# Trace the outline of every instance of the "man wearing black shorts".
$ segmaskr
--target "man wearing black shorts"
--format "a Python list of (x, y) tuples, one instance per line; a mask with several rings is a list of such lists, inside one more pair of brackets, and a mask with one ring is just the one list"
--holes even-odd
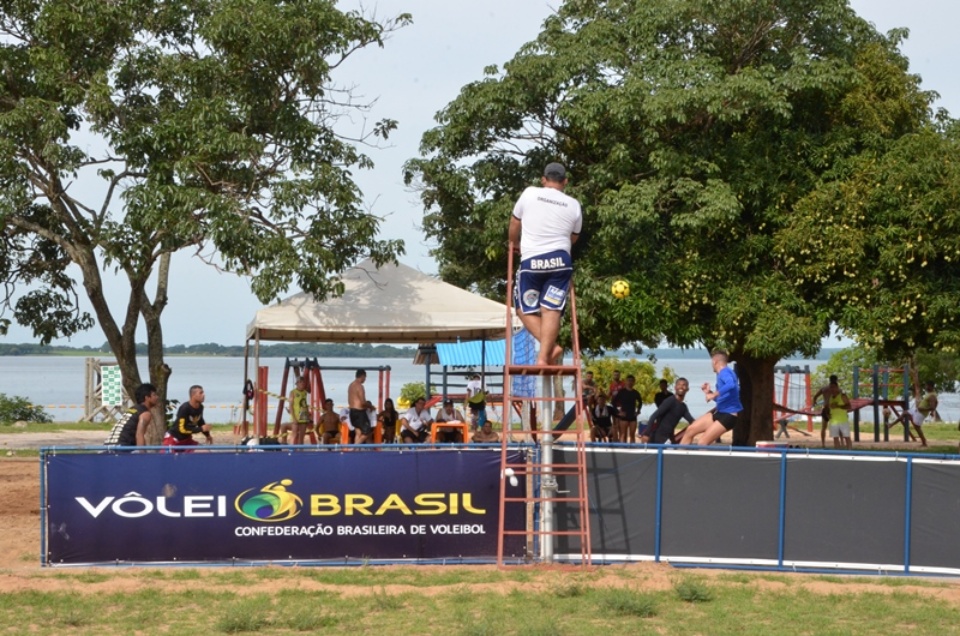
[(616, 410), (615, 421), (617, 429), (617, 439), (622, 443), (636, 443), (637, 418), (642, 402), (642, 398), (639, 392), (634, 388), (635, 376), (627, 375), (625, 387), (619, 390), (613, 400), (613, 405)]
[(698, 443), (702, 445), (710, 445), (720, 438), (722, 434), (734, 428), (738, 415), (743, 408), (740, 398), (740, 388), (736, 374), (728, 365), (728, 357), (725, 352), (717, 351), (712, 354), (711, 363), (716, 375), (716, 389), (711, 389), (709, 383), (703, 383), (702, 388), (706, 401), (714, 401), (716, 406), (713, 410), (701, 416), (685, 429), (682, 444), (692, 444), (696, 436), (703, 433)]
[(362, 369), (358, 369), (355, 374), (355, 379), (348, 387), (349, 420), (356, 432), (356, 439), (355, 443), (360, 444), (366, 443), (372, 438), (372, 429), (366, 406), (367, 401), (363, 384), (366, 378), (366, 372)]

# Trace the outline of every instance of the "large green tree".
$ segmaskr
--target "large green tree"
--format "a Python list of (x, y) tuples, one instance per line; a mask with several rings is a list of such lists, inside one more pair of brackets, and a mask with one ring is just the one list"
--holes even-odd
[[(90, 327), (94, 318), (79, 311), (77, 294), (84, 293), (122, 369), (128, 393), (141, 381), (135, 358), (135, 332), (141, 319), (147, 330), (150, 378), (164, 392), (168, 373), (163, 362), (161, 317), (168, 300), (170, 255), (186, 249), (228, 270), (251, 276), (253, 291), (262, 302), (270, 301), (293, 285), (322, 297), (338, 290), (340, 272), (367, 255), (379, 263), (396, 257), (402, 248), (399, 242), (376, 240), (379, 219), (365, 210), (351, 171), (373, 165), (363, 150), (396, 126), (391, 119), (368, 124), (356, 136), (342, 126), (346, 116), (364, 115), (365, 107), (333, 79), (338, 66), (358, 48), (383, 44), (387, 34), (409, 21), (408, 15), (379, 21), (357, 12), (340, 11), (333, 0), (2, 0), (0, 8), (0, 276), (7, 286), (2, 309), (45, 341)], [(115, 316), (104, 297), (104, 278), (121, 276), (129, 290), (124, 308)], [(70, 263), (78, 268), (82, 293), (66, 270)], [(189, 292), (202, 304), (202, 289)]]
[[(773, 366), (784, 356), (815, 353), (837, 310), (785, 267), (785, 254), (776, 248), (800, 201), (847, 173), (842, 168), (878, 138), (895, 139), (920, 129), (929, 116), (930, 95), (921, 92), (898, 49), (900, 32), (884, 36), (855, 14), (844, 0), (568, 0), (545, 22), (541, 33), (501, 69), (491, 68), (437, 115), (439, 126), (423, 136), (422, 157), (408, 162), (408, 180), (422, 191), (426, 232), (438, 241), (436, 252), (443, 278), (502, 297), (505, 270), (506, 228), (513, 201), (551, 159), (566, 162), (572, 179), (568, 191), (585, 204), (585, 230), (574, 252), (581, 343), (591, 348), (617, 347), (623, 342), (654, 343), (663, 337), (680, 346), (726, 347), (738, 365), (746, 409), (734, 435), (737, 444), (772, 438)], [(632, 282), (630, 298), (616, 302), (608, 287), (618, 277)], [(878, 103), (863, 112), (856, 107), (869, 98)]]
[[(940, 384), (943, 379), (930, 362), (920, 363), (931, 354), (947, 359), (960, 350), (960, 141), (955, 124), (947, 121), (945, 126), (930, 125), (891, 141), (883, 140), (848, 163), (846, 178), (816, 191), (799, 204), (778, 246), (788, 271), (820, 298), (820, 302), (837, 307), (837, 324), (857, 336), (859, 342), (876, 350), (881, 359), (910, 363), (914, 370), (925, 368), (929, 379)], [(826, 256), (812, 259), (810, 254)]]

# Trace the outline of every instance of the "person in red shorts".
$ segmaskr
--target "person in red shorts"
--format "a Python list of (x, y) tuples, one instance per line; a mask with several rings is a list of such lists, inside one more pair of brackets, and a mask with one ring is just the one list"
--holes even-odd
[(168, 429), (162, 441), (163, 446), (197, 446), (198, 442), (193, 439), (194, 434), (201, 433), (205, 436), (207, 444), (212, 444), (211, 426), (204, 421), (203, 414), (203, 403), (205, 396), (203, 388), (197, 384), (190, 388), (190, 397), (188, 401), (180, 405), (174, 422)]

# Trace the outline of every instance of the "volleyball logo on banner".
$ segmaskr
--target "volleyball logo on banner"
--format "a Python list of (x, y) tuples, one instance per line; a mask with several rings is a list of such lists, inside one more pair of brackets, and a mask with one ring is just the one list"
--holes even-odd
[(121, 371), (119, 366), (101, 366), (102, 386), (102, 406), (122, 406), (123, 402), (122, 387), (122, 378)]

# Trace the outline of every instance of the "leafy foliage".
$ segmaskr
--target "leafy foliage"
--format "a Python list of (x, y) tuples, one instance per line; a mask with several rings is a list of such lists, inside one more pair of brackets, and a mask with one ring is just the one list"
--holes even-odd
[[(860, 342), (878, 350), (881, 358), (906, 359), (919, 349), (956, 353), (960, 348), (960, 140), (929, 127), (894, 141), (880, 157), (870, 152), (850, 163), (851, 174), (845, 181), (816, 192), (799, 205), (779, 248), (787, 255), (786, 264), (801, 282), (812, 286), (825, 304), (838, 307), (837, 323), (855, 334)], [(809, 254), (830, 255), (826, 258), (809, 258)]]
[[(467, 85), (437, 116), (439, 126), (423, 135), (422, 157), (407, 162), (407, 180), (421, 189), (427, 234), (439, 242), (435, 252), (443, 279), (502, 298), (506, 257), (505, 233), (514, 198), (552, 159), (566, 163), (571, 178), (568, 191), (585, 205), (584, 230), (574, 250), (580, 343), (593, 351), (618, 347), (625, 341), (650, 348), (663, 338), (676, 345), (727, 349), (738, 365), (746, 406), (734, 435), (740, 444), (772, 438), (773, 365), (784, 356), (816, 353), (833, 320), (856, 333), (870, 326), (860, 313), (842, 319), (851, 293), (830, 287), (840, 276), (822, 280), (797, 272), (826, 260), (835, 271), (833, 251), (816, 248), (829, 225), (797, 221), (813, 215), (802, 207), (834, 190), (842, 191), (857, 162), (887, 151), (899, 139), (919, 133), (929, 124), (932, 95), (921, 91), (898, 48), (903, 32), (880, 35), (842, 0), (781, 0), (770, 2), (667, 0), (568, 1), (544, 23), (541, 33), (501, 69), (490, 67), (485, 78)], [(615, 301), (608, 291), (617, 278), (630, 282), (631, 296)], [(863, 257), (845, 253), (836, 262)]]
[[(416, 400), (420, 398), (425, 398), (427, 394), (425, 382), (408, 382), (401, 387), (400, 395), (397, 400), (397, 408), (410, 408)], [(430, 395), (437, 395), (435, 387), (431, 386)]]
[(628, 375), (633, 375), (636, 381), (634, 388), (641, 394), (644, 403), (649, 404), (653, 402), (654, 396), (659, 390), (659, 379), (665, 379), (672, 384), (677, 377), (670, 367), (665, 367), (661, 378), (656, 375), (656, 368), (653, 363), (643, 360), (602, 357), (604, 358), (588, 358), (584, 364), (584, 371), (593, 371), (594, 379), (599, 391), (608, 394), (608, 388), (612, 380), (614, 371), (619, 369), (621, 380), (625, 380)]
[(19, 396), (8, 396), (0, 392), (0, 423), (8, 424), (20, 421), (28, 422), (47, 423), (52, 422), (52, 418), (45, 412), (42, 406), (36, 406), (31, 404), (26, 398)]
[[(167, 384), (162, 357), (161, 315), (167, 303), (170, 257), (185, 250), (227, 270), (251, 277), (252, 290), (262, 302), (272, 301), (293, 284), (321, 298), (341, 290), (340, 272), (367, 255), (380, 264), (403, 252), (401, 242), (376, 240), (379, 219), (364, 209), (352, 172), (373, 165), (361, 148), (388, 136), (397, 122), (385, 119), (350, 131), (347, 120), (366, 111), (347, 89), (334, 82), (333, 73), (356, 49), (383, 45), (390, 32), (410, 21), (407, 14), (380, 22), (323, 0), (290, 3), (262, 0), (212, 2), (187, 0), (51, 0), (43, 2), (6, 2), (0, 18), (0, 180), (0, 281), (6, 283), (0, 309), (31, 328), (43, 342), (99, 324), (122, 367), (128, 391), (140, 382), (133, 340), (141, 318), (147, 327), (151, 380), (162, 389)], [(115, 317), (104, 296), (103, 276), (122, 276), (130, 287), (124, 311)], [(83, 315), (77, 308), (78, 287), (74, 265), (96, 316)]]

